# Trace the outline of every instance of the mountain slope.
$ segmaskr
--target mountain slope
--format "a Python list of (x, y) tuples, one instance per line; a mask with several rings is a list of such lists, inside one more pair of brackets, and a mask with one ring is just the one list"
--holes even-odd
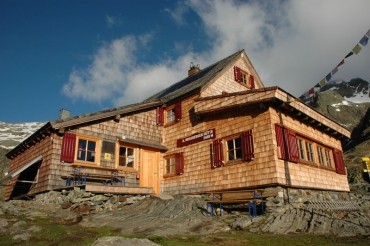
[(344, 156), (345, 162), (347, 169), (351, 190), (359, 192), (367, 192), (369, 188), (368, 182), (368, 178), (364, 179), (363, 174), (363, 170), (362, 157), (366, 156), (370, 157), (370, 100), (369, 83), (361, 79), (353, 79), (349, 82), (337, 81), (328, 84), (321, 88), (309, 105), (342, 125), (352, 131), (351, 140), (343, 142)]

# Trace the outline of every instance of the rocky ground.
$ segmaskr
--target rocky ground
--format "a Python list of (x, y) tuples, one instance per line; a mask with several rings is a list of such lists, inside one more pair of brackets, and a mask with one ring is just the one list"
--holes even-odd
[[(181, 234), (185, 235), (198, 234), (207, 234), (237, 230), (243, 230), (255, 233), (267, 233), (284, 234), (295, 233), (321, 235), (336, 235), (345, 237), (370, 236), (370, 196), (351, 194), (351, 198), (359, 205), (354, 208), (339, 210), (313, 207), (304, 203), (286, 205), (273, 208), (273, 204), (281, 203), (275, 198), (271, 198), (267, 204), (269, 208), (265, 214), (253, 218), (249, 217), (245, 208), (238, 207), (226, 208), (222, 211), (222, 216), (211, 216), (206, 210), (206, 205), (202, 196), (139, 196), (107, 195), (94, 195), (79, 189), (70, 191), (58, 192), (54, 191), (40, 195), (31, 201), (24, 201), (16, 200), (5, 202), (0, 202), (0, 235), (10, 233), (15, 241), (26, 241), (30, 238), (31, 234), (41, 229), (36, 226), (30, 226), (27, 222), (39, 218), (53, 218), (58, 223), (66, 225), (78, 225), (85, 228), (109, 226), (118, 229), (122, 234), (139, 235), (168, 235)], [(122, 238), (112, 237), (98, 239), (94, 245), (122, 245)], [(149, 241), (142, 240), (131, 245), (151, 245)]]

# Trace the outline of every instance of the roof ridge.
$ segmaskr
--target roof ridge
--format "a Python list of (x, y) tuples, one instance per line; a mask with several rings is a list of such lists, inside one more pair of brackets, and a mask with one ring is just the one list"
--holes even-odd
[(201, 88), (204, 86), (217, 74), (228, 64), (234, 60), (234, 58), (245, 52), (244, 49), (242, 49), (226, 57), (217, 61), (210, 65), (202, 69), (196, 74), (190, 77), (186, 77), (183, 79), (175, 83), (142, 101), (142, 102), (159, 101), (157, 100), (167, 101), (175, 99), (184, 95), (190, 92)]

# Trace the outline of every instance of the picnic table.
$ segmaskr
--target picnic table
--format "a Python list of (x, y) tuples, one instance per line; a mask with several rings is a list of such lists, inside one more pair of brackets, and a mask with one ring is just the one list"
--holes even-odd
[(228, 191), (224, 191), (208, 192), (209, 196), (206, 200), (207, 206), (207, 210), (212, 216), (216, 212), (215, 208), (218, 204), (220, 211), (220, 216), (222, 216), (222, 209), (224, 204), (243, 204), (247, 206), (249, 214), (252, 218), (257, 216), (257, 207), (259, 204), (261, 208), (261, 212), (263, 215), (265, 208), (265, 202), (266, 202), (263, 189), (253, 189), (251, 190), (242, 190)]
[(112, 184), (110, 185), (116, 184), (125, 185), (125, 176), (123, 175), (119, 175), (118, 170), (110, 170), (110, 173), (108, 174), (90, 172), (81, 167), (75, 167), (73, 172), (68, 175), (64, 176), (61, 178), (66, 180), (66, 185), (67, 187), (73, 185), (84, 185), (88, 182), (86, 181), (100, 182), (104, 184)]

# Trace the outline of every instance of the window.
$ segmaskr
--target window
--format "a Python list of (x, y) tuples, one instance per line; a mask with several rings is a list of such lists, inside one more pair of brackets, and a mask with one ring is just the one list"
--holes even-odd
[(128, 167), (133, 168), (134, 166), (134, 159), (135, 161), (134, 154), (134, 149), (129, 147), (120, 146), (119, 149), (119, 160), (118, 165), (121, 167)]
[(280, 159), (288, 158), (285, 160), (289, 160), (288, 156), (289, 152), (295, 152), (290, 149), (294, 147), (294, 139), (296, 139), (297, 146), (298, 150), (298, 162), (313, 164), (317, 166), (325, 167), (329, 168), (334, 169), (334, 163), (336, 169), (338, 173), (345, 173), (343, 165), (344, 167), (343, 159), (341, 155), (341, 151), (337, 150), (338, 153), (335, 155), (335, 150), (322, 144), (309, 139), (305, 137), (299, 135), (290, 130), (278, 125), (275, 125), (277, 143), (281, 154)]
[(302, 139), (298, 139), (298, 141), (299, 155), (300, 159), (305, 160), (306, 160), (306, 154), (304, 141)]
[(77, 154), (77, 160), (82, 161), (91, 162), (95, 163), (96, 153), (96, 142), (94, 141), (83, 139), (78, 139)]
[(161, 107), (158, 107), (156, 111), (156, 119), (157, 125), (163, 126), (164, 125), (168, 125), (172, 124), (181, 120), (182, 114), (181, 102), (179, 102), (171, 106), (165, 108)]
[(329, 167), (333, 167), (332, 164), (333, 163), (332, 156), (332, 151), (327, 149), (325, 149), (326, 163), (327, 166)]
[(169, 176), (180, 175), (184, 173), (184, 159), (182, 151), (181, 153), (178, 153), (167, 156), (164, 158), (165, 160), (164, 176)]
[(127, 171), (137, 171), (139, 158), (139, 147), (135, 145), (124, 142), (122, 142), (118, 141), (117, 143), (116, 141), (116, 150), (115, 155), (116, 153), (115, 161), (116, 167), (120, 169), (124, 169)]
[(325, 156), (324, 158), (324, 152), (322, 147), (318, 146), (317, 148), (318, 160), (320, 165), (323, 166), (325, 165), (324, 160)]
[(250, 89), (254, 89), (255, 87), (254, 79), (253, 75), (247, 73), (247, 72), (236, 66), (234, 66), (234, 75), (235, 81), (245, 86)]
[(227, 154), (227, 158), (226, 156), (227, 161), (231, 161), (239, 159), (242, 159), (242, 154), (241, 137), (238, 137), (233, 139), (227, 140), (227, 145), (226, 143), (227, 148), (226, 152)]
[[(234, 135), (221, 140), (222, 139), (217, 139), (213, 140), (211, 147), (212, 154), (211, 167), (214, 168), (221, 167), (226, 161), (231, 163), (238, 160), (245, 161), (250, 161), (254, 159), (254, 150), (252, 130), (248, 130), (237, 135)], [(225, 152), (225, 162), (224, 159), (224, 154)]]
[(166, 110), (166, 123), (169, 124), (167, 123), (171, 123), (175, 122), (175, 108), (171, 108), (171, 109)]
[(70, 163), (77, 162), (81, 162), (92, 163), (96, 164), (100, 162), (101, 144), (101, 140), (98, 138), (90, 136), (72, 133), (70, 132), (65, 132), (62, 140), (61, 153), (61, 161)]
[(314, 162), (314, 156), (313, 147), (311, 142), (307, 142), (305, 143), (306, 145), (307, 158), (306, 160), (310, 162)]
[(293, 162), (297, 163), (300, 159), (299, 145), (296, 134), (294, 131), (290, 130), (278, 125), (275, 125), (275, 130), (276, 134), (277, 144), (279, 148), (280, 154), (279, 158), (283, 159), (284, 160)]

